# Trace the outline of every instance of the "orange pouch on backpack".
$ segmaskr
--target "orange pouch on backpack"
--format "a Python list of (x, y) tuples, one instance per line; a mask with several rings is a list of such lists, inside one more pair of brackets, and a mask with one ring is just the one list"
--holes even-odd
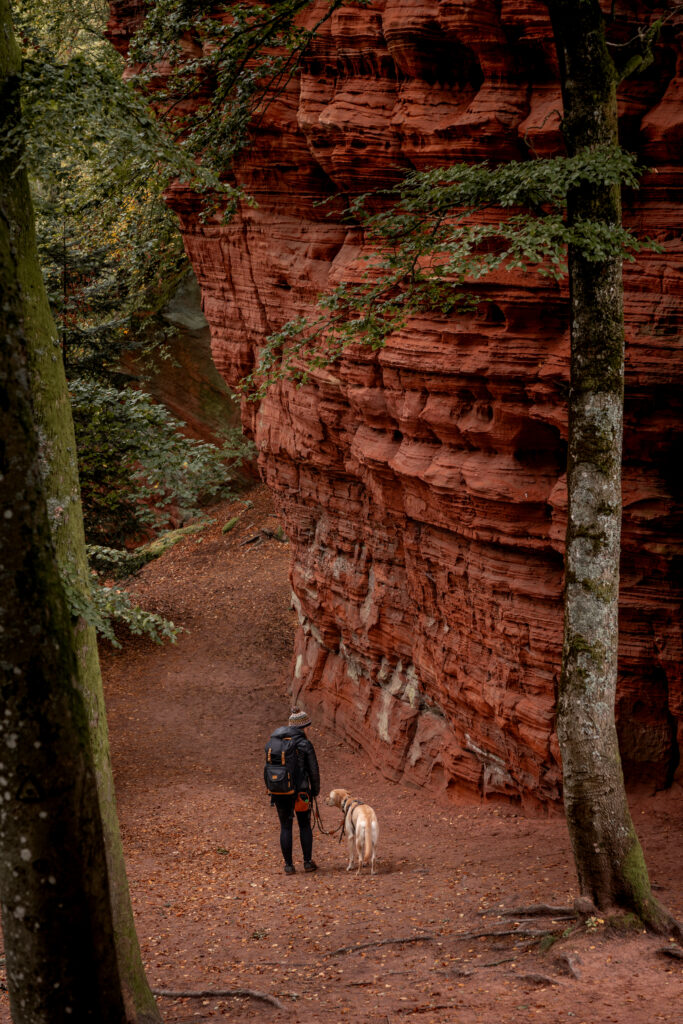
[(306, 812), (310, 810), (310, 798), (308, 792), (298, 792), (295, 803), (295, 811), (300, 812)]

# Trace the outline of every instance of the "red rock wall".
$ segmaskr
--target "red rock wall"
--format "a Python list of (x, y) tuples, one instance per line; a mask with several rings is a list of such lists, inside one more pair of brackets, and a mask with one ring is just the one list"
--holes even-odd
[[(566, 290), (532, 276), (499, 274), (481, 287), (490, 302), (475, 316), (415, 318), (378, 353), (355, 351), (299, 389), (277, 385), (258, 407), (244, 405), (243, 418), (259, 446), (261, 473), (277, 496), (292, 549), (292, 588), (300, 621), (293, 677), (293, 695), (357, 742), (386, 774), (438, 790), (542, 804), (559, 798), (561, 773), (553, 720), (561, 641), (568, 339)], [(313, 310), (317, 293), (359, 271), (364, 238), (316, 203), (339, 192), (361, 193), (396, 181), (403, 169), (482, 159), (497, 161), (558, 152), (560, 98), (548, 21), (541, 0), (378, 0), (371, 9), (344, 7), (321, 30), (300, 76), (274, 104), (239, 164), (238, 178), (258, 200), (258, 208), (243, 207), (230, 225), (199, 221), (196, 200), (180, 187), (171, 196), (202, 291), (217, 368), (232, 384), (251, 369), (262, 340), (289, 318)], [(683, 733), (680, 608), (682, 347), (681, 141), (683, 133), (680, 35), (669, 25), (652, 67), (620, 88), (622, 139), (653, 167), (639, 193), (625, 198), (625, 220), (662, 242), (663, 253), (648, 253), (626, 267), (627, 378), (619, 721), (625, 767), (630, 778), (658, 787), (672, 781)], [(614, 32), (619, 41), (632, 35), (634, 18)], [(134, 5), (118, 4), (120, 32)]]

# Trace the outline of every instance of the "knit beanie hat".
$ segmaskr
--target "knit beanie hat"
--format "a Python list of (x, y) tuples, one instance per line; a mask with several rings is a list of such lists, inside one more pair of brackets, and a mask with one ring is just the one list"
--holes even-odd
[(303, 710), (297, 707), (293, 707), (288, 722), (290, 726), (298, 728), (303, 728), (311, 724), (310, 716)]

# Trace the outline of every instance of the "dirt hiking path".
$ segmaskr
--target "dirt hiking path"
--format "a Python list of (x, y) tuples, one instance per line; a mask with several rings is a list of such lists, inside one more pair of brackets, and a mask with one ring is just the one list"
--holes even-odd
[[(294, 615), (289, 608), (288, 545), (266, 534), (278, 528), (266, 490), (259, 487), (246, 496), (254, 504), (228, 503), (214, 509), (215, 525), (184, 541), (143, 571), (130, 588), (147, 607), (161, 612), (186, 629), (175, 646), (158, 647), (138, 639), (120, 651), (105, 650), (102, 658), (121, 825), (138, 931), (149, 978), (154, 989), (192, 991), (249, 989), (275, 997), (286, 1009), (249, 997), (159, 997), (164, 1022), (229, 1021), (396, 1024), (412, 1018), (420, 1024), (507, 1024), (521, 1020), (576, 1024), (680, 1022), (683, 1017), (683, 962), (660, 954), (664, 941), (641, 933), (618, 935), (597, 921), (592, 927), (565, 920), (502, 915), (502, 910), (537, 903), (568, 906), (577, 895), (566, 830), (561, 818), (529, 819), (508, 809), (440, 803), (409, 787), (388, 782), (339, 736), (314, 725), (310, 732), (321, 766), (323, 792), (341, 785), (375, 806), (380, 826), (378, 873), (374, 877), (345, 872), (345, 850), (335, 839), (314, 833), (318, 873), (304, 875), (295, 827), (295, 876), (283, 875), (276, 814), (265, 796), (262, 782), (263, 746), (273, 728), (286, 722)], [(683, 919), (683, 801), (678, 791), (634, 802), (633, 811), (659, 897), (674, 914)], [(560, 937), (543, 953), (533, 933), (546, 930)], [(338, 825), (338, 811), (320, 804), (327, 829)], [(7, 994), (0, 996), (0, 1021), (9, 1021)], [(239, 512), (240, 524), (224, 535), (222, 525)]]

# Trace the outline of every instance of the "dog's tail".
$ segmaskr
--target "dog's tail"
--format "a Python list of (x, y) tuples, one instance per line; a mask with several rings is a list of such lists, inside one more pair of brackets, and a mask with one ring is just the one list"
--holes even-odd
[(379, 829), (376, 818), (373, 818), (365, 830), (364, 841), (364, 847), (363, 862), (367, 864), (374, 860), (374, 849), (377, 842)]

